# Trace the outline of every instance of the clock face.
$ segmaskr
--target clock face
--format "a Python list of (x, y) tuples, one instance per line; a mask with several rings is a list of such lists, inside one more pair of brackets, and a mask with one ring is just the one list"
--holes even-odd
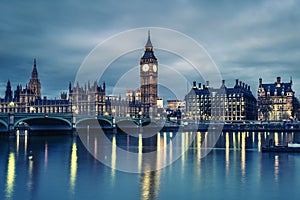
[(145, 72), (149, 70), (149, 65), (148, 64), (144, 64), (142, 67), (142, 70)]
[(156, 72), (157, 72), (157, 65), (155, 63), (153, 66), (153, 71)]

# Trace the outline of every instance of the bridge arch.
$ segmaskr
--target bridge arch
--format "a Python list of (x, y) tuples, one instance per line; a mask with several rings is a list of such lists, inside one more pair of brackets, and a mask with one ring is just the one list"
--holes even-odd
[(0, 132), (7, 132), (9, 128), (8, 129), (8, 125), (7, 122), (1, 119), (0, 120)]
[(14, 126), (15, 127), (21, 122), (26, 122), (30, 127), (33, 123), (34, 125), (34, 121), (44, 122), (49, 121), (55, 121), (59, 123), (64, 123), (60, 125), (66, 125), (70, 128), (72, 128), (72, 122), (69, 121), (69, 120), (59, 117), (42, 117), (32, 116), (34, 117), (29, 117), (21, 118), (15, 121)]
[(2, 125), (6, 127), (7, 129), (8, 127), (8, 126), (7, 122), (1, 119), (0, 120), (0, 126), (2, 126)]
[(92, 118), (85, 118), (78, 120), (76, 123), (76, 127), (81, 124), (85, 122), (94, 121), (94, 120), (98, 120), (99, 125), (102, 126), (107, 126), (112, 127), (112, 123), (109, 119), (105, 118), (96, 118), (98, 119)]
[(139, 123), (137, 121), (128, 119), (124, 119), (120, 120), (116, 122), (117, 124), (117, 126), (121, 126), (124, 125), (122, 126), (127, 125), (134, 125), (139, 126)]

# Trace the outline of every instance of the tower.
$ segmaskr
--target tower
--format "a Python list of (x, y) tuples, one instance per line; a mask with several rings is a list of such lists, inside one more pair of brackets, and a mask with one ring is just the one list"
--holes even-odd
[(142, 115), (145, 117), (153, 117), (156, 115), (157, 103), (157, 95), (158, 91), (157, 87), (158, 83), (158, 64), (157, 59), (154, 54), (153, 47), (150, 38), (150, 31), (148, 31), (148, 39), (146, 45), (145, 44), (144, 54), (140, 60), (140, 81), (141, 95), (141, 99)]
[(35, 98), (37, 99), (41, 99), (41, 87), (40, 80), (38, 78), (38, 74), (36, 64), (36, 60), (34, 57), (34, 64), (31, 77), (29, 84), (29, 88), (34, 95)]
[(11, 84), (9, 80), (8, 80), (5, 93), (5, 101), (7, 102), (11, 102), (12, 100), (12, 95)]

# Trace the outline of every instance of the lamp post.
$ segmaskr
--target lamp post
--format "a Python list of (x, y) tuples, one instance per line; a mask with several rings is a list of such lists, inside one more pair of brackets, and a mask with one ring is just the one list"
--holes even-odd
[(14, 106), (15, 106), (14, 102), (10, 102), (8, 105), (9, 109), (9, 125), (8, 130), (10, 134), (13, 134), (14, 128)]
[(31, 107), (28, 109), (30, 109), (30, 113), (33, 113), (35, 109), (33, 106), (29, 106)]
[[(73, 135), (76, 135), (76, 130), (75, 132), (76, 128), (76, 116), (78, 113), (78, 111), (77, 106), (73, 105), (73, 107), (71, 104), (71, 108), (72, 120), (72, 129)], [(75, 116), (74, 114), (75, 112)]]
[(116, 126), (115, 121), (116, 123), (115, 118), (115, 114), (116, 110), (114, 109), (112, 109), (112, 118), (113, 128), (117, 127)]
[(143, 112), (141, 111), (138, 112), (139, 123), (140, 127), (142, 124), (142, 116)]

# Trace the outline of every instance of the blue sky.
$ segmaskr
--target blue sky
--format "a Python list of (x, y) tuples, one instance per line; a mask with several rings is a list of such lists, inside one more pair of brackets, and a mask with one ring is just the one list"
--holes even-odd
[[(226, 80), (227, 86), (232, 86), (237, 78), (250, 85), (255, 96), (259, 77), (268, 82), (275, 82), (277, 76), (281, 76), (283, 81), (289, 81), (292, 75), (297, 96), (300, 92), (300, 1), (287, 0), (261, 1), (200, 1), (196, 0), (148, 1), (135, 0), (121, 1), (80, 1), (76, 0), (60, 1), (41, 1), (33, 0), (23, 1), (5, 0), (1, 2), (0, 13), (0, 96), (4, 96), (5, 87), (7, 80), (11, 79), (13, 90), (19, 82), (24, 85), (29, 81), (34, 57), (37, 57), (38, 70), (42, 86), (42, 95), (48, 95), (52, 97), (58, 97), (60, 92), (67, 90), (69, 81), (74, 81), (78, 69), (85, 58), (95, 46), (111, 36), (130, 29), (145, 27), (162, 27), (176, 30), (185, 34), (192, 38), (204, 47), (218, 66), (222, 77)], [(157, 51), (156, 55), (160, 61), (164, 58)], [(139, 55), (135, 63), (139, 63)], [(190, 81), (196, 78), (191, 76)], [(145, 42), (147, 37), (145, 32)]]

